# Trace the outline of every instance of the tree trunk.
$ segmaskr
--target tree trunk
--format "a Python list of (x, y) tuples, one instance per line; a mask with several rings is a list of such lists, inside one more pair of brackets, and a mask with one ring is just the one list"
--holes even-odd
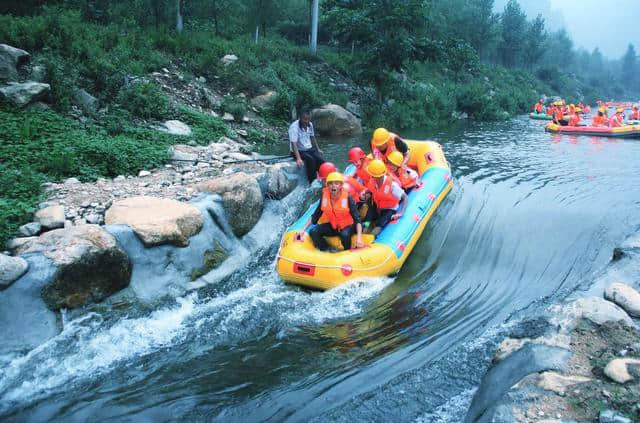
[(181, 12), (181, 0), (177, 0), (177, 5), (176, 26), (176, 31), (180, 34), (183, 30), (183, 18)]
[(255, 35), (255, 44), (258, 44), (259, 38), (259, 24), (256, 24)]
[(313, 54), (317, 54), (317, 42), (318, 22), (318, 18), (319, 0), (313, 0), (312, 12), (311, 27), (311, 44), (310, 49)]

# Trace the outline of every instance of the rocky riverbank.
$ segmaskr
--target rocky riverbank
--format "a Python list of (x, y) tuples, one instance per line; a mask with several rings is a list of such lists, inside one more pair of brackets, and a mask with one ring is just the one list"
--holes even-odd
[[(187, 79), (178, 67), (130, 79), (127, 86), (154, 81), (170, 99), (174, 108), (187, 107), (215, 121), (229, 135), (210, 139), (212, 134), (202, 131), (195, 133), (189, 125), (178, 120), (134, 122), (148, 130), (170, 133), (176, 140), (167, 153), (168, 161), (162, 167), (141, 170), (136, 174), (82, 181), (75, 177), (42, 185), (44, 200), (39, 204), (31, 222), (25, 222), (19, 229), (19, 236), (10, 240), (0, 258), (0, 324), (6, 336), (0, 353), (27, 352), (61, 331), (60, 311), (84, 307), (95, 303), (124, 297), (147, 303), (169, 296), (176, 296), (224, 278), (251, 260), (252, 255), (261, 248), (261, 218), (269, 223), (275, 213), (270, 205), (277, 200), (283, 208), (298, 211), (301, 197), (287, 198), (297, 188), (304, 190), (307, 185), (301, 171), (292, 160), (258, 154), (249, 138), (257, 132), (280, 138), (285, 138), (286, 128), (277, 128), (268, 124), (259, 114), (276, 93), (268, 93), (250, 100), (248, 114), (238, 119), (221, 109), (224, 96), (215, 81), (209, 85), (203, 77)], [(35, 81), (43, 71), (27, 51), (0, 44), (0, 97), (18, 112), (34, 107), (46, 110), (50, 85)], [(360, 122), (354, 115), (338, 106), (329, 104), (313, 111), (319, 131), (329, 134), (360, 133)], [(69, 113), (74, 120), (98, 123), (106, 112), (92, 95), (82, 89)], [(221, 58), (221, 66), (234, 66), (235, 59), (228, 55)]]
[(549, 423), (574, 422), (628, 423), (640, 421), (640, 333), (636, 322), (640, 315), (640, 296), (637, 280), (635, 284), (613, 283), (606, 288), (602, 297), (588, 296), (550, 307), (543, 314), (526, 319), (515, 326), (510, 335), (499, 344), (492, 364), (483, 378), (470, 406), (465, 422), (545, 422)]

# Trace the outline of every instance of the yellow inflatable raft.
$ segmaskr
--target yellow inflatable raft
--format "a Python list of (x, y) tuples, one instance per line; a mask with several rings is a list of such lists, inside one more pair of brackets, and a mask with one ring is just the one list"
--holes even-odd
[[(316, 289), (329, 289), (353, 279), (391, 275), (398, 272), (416, 244), (429, 220), (441, 202), (452, 188), (452, 180), (449, 166), (439, 144), (431, 141), (408, 141), (411, 157), (408, 165), (418, 170), (421, 183), (408, 194), (407, 206), (401, 218), (388, 224), (374, 241), (373, 235), (363, 235), (366, 247), (331, 253), (319, 251), (313, 245), (309, 235), (303, 241), (297, 240), (296, 235), (303, 227), (318, 205), (317, 201), (291, 226), (283, 236), (277, 257), (277, 272), (284, 281)], [(338, 237), (328, 238), (329, 243), (336, 247), (341, 246)], [(352, 174), (355, 169), (350, 165), (344, 174)]]

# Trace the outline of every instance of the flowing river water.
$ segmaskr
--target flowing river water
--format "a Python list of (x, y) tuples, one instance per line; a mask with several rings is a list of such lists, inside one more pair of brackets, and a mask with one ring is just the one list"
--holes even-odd
[[(590, 289), (607, 275), (612, 249), (640, 232), (640, 141), (551, 135), (543, 132), (544, 123), (523, 117), (504, 123), (463, 125), (445, 132), (427, 133), (415, 130), (406, 137), (434, 139), (442, 144), (455, 176), (453, 189), (436, 214), (398, 276), (352, 283), (325, 293), (310, 292), (282, 284), (273, 268), (281, 232), (296, 218), (278, 203), (268, 205), (275, 219), (265, 226), (265, 249), (246, 266), (224, 282), (150, 308), (139, 306), (100, 308), (64, 316), (63, 332), (24, 356), (3, 358), (0, 364), (0, 419), (14, 421), (85, 420), (152, 421), (397, 421), (460, 422), (502, 336), (513, 323), (552, 303)], [(365, 144), (365, 138), (324, 144), (327, 157), (345, 157), (351, 142)], [(639, 274), (636, 260), (625, 273)]]

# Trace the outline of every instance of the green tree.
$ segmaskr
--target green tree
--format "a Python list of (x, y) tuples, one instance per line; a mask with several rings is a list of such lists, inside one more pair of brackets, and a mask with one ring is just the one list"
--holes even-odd
[(635, 50), (634, 45), (630, 43), (628, 47), (626, 52), (622, 58), (622, 67), (621, 72), (622, 82), (630, 84), (634, 84), (636, 80), (637, 70), (637, 56)]
[(544, 22), (544, 18), (539, 14), (534, 21), (529, 24), (529, 28), (526, 34), (524, 54), (523, 54), (525, 65), (531, 69), (537, 64), (538, 64), (544, 54), (544, 45), (546, 37), (546, 34)]
[(498, 51), (503, 64), (508, 67), (514, 67), (520, 64), (525, 46), (525, 35), (527, 23), (525, 14), (516, 0), (509, 0), (501, 17), (502, 28), (502, 38), (498, 47)]

